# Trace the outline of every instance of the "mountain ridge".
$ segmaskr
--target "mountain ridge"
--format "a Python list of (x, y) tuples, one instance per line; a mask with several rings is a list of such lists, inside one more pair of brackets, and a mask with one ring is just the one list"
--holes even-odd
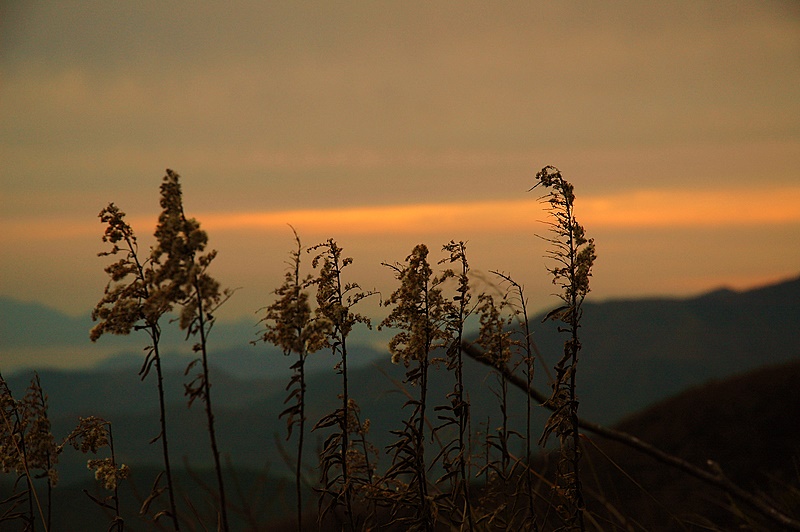
[[(647, 355), (651, 358), (661, 358), (666, 354), (651, 337), (664, 334), (664, 324), (690, 337), (702, 318), (711, 318), (706, 328), (711, 329), (715, 318), (709, 304), (736, 316), (738, 327), (745, 325), (747, 308), (758, 307), (766, 299), (782, 308), (791, 307), (789, 312), (782, 313), (773, 308), (755, 314), (762, 318), (758, 326), (794, 326), (800, 295), (800, 275), (780, 282), (741, 290), (720, 287), (697, 295), (685, 297), (652, 296), (640, 298), (613, 298), (594, 301), (589, 297), (584, 304), (584, 330), (597, 344), (593, 346), (586, 341), (587, 353), (606, 343), (607, 335), (594, 335), (590, 329), (614, 330), (613, 323), (620, 320), (620, 311), (627, 317), (646, 315), (650, 323), (638, 323), (635, 328), (639, 335), (650, 335), (651, 341), (640, 337), (639, 342), (648, 345)], [(81, 364), (81, 369), (111, 368), (117, 365), (131, 367), (141, 363), (142, 349), (148, 341), (144, 335), (115, 336), (92, 344), (88, 339), (88, 331), (93, 325), (89, 312), (82, 316), (70, 316), (41, 303), (22, 301), (0, 295), (0, 353), (5, 361), (0, 367), (2, 373), (22, 372), (44, 367), (36, 364), (11, 364), (11, 372), (5, 366), (14, 360), (28, 360), (37, 352), (52, 352), (54, 357), (60, 348), (73, 353), (84, 349), (93, 362)], [(273, 365), (263, 365), (262, 353), (271, 351), (267, 345), (254, 347), (249, 343), (257, 338), (259, 327), (255, 314), (252, 320), (243, 318), (217, 322), (212, 338), (215, 351), (225, 351), (228, 370), (240, 377), (266, 376), (276, 369)], [(165, 329), (162, 344), (163, 350), (190, 357), (190, 350), (182, 332), (171, 326)], [(547, 311), (542, 311), (530, 319), (535, 335), (551, 348), (560, 342), (552, 329), (539, 323)], [(355, 337), (356, 342), (366, 348), (368, 340)], [(681, 315), (668, 314), (675, 309), (681, 309)], [(603, 320), (604, 314), (611, 317)]]

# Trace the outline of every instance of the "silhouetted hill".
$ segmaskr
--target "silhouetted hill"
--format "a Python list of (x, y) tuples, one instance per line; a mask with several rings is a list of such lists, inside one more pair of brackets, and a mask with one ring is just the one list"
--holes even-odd
[[(800, 458), (800, 361), (796, 360), (693, 388), (627, 418), (616, 427), (702, 468), (707, 468), (708, 459), (718, 463), (727, 477), (748, 491), (766, 494), (774, 498), (779, 508), (800, 520), (800, 475), (797, 468)], [(738, 523), (730, 509), (732, 503), (723, 493), (678, 470), (663, 465), (623, 445), (589, 435), (603, 449), (603, 455), (586, 444), (583, 479), (588, 489), (603, 494), (620, 511), (650, 530), (677, 530), (680, 523), (705, 523), (709, 520), (722, 530), (733, 530)], [(738, 501), (733, 502), (736, 507), (749, 514), (752, 509)], [(764, 530), (777, 530), (776, 525), (765, 522)]]
[[(643, 408), (656, 401), (713, 378), (721, 378), (764, 365), (778, 363), (800, 357), (800, 344), (797, 340), (797, 331), (800, 326), (800, 277), (782, 283), (741, 292), (719, 290), (697, 297), (685, 299), (657, 299), (586, 302), (580, 335), (583, 346), (578, 377), (580, 408), (585, 416), (604, 423), (614, 422), (624, 415)], [(541, 324), (540, 317), (531, 321), (536, 343), (551, 366), (560, 355), (564, 339), (556, 330), (558, 323), (552, 322)]]
[(24, 302), (0, 296), (0, 346), (3, 350), (14, 347), (25, 346), (77, 345), (87, 343), (88, 338), (87, 325), (91, 325), (91, 319), (87, 317), (72, 317), (37, 303)]
[[(800, 430), (796, 427), (800, 414), (800, 360), (759, 369), (749, 373), (695, 387), (626, 418), (615, 427), (701, 467), (713, 459), (733, 481), (746, 489), (775, 497), (783, 511), (800, 517), (800, 478), (795, 467), (800, 461)], [(602, 453), (586, 442), (582, 469), (588, 508), (603, 515), (610, 504), (634, 529), (659, 530), (702, 530), (712, 522), (720, 530), (736, 529), (738, 522), (724, 494), (675, 469), (663, 465), (623, 445), (586, 433)], [(287, 470), (275, 450), (275, 440), (265, 429), (269, 418), (277, 415), (283, 390), (276, 391), (271, 400), (265, 396), (245, 408), (218, 412), (223, 448), (230, 452), (239, 472), (237, 482), (253, 485), (258, 497), (257, 506), (273, 504), (262, 517), (269, 520), (281, 514), (281, 507), (275, 507), (275, 490), (291, 490), (290, 484), (280, 487)], [(74, 470), (73, 482), (63, 483), (56, 493), (56, 513), (64, 526), (86, 519), (90, 512), (98, 526), (106, 520), (71, 484), (90, 488), (84, 464)], [(206, 476), (197, 460), (206, 443), (200, 409), (174, 417), (171, 427), (176, 455), (188, 456), (192, 468)], [(131, 464), (130, 442), (142, 440), (143, 427), (153, 435), (158, 425), (146, 416), (120, 415), (114, 426), (120, 461)], [(404, 399), (380, 384), (379, 377), (368, 381), (353, 378), (354, 395), (358, 395), (365, 410), (386, 409), (392, 403), (397, 410)], [(318, 411), (332, 406), (324, 394), (335, 392), (336, 386), (324, 387), (316, 379), (309, 388)], [(141, 464), (133, 468), (140, 501), (156, 471)], [(489, 401), (473, 401), (476, 419), (494, 407)], [(126, 511), (137, 508), (136, 498), (126, 486)], [(157, 462), (159, 449), (140, 441), (138, 445), (152, 453), (153, 464)], [(379, 432), (392, 416), (386, 415), (373, 424), (373, 432)], [(193, 480), (181, 473), (179, 483), (191, 492)], [(536, 462), (537, 472), (546, 472), (550, 462)], [(467, 383), (474, 391), (491, 381)], [(392, 376), (397, 377), (402, 369), (395, 366)], [(134, 524), (138, 518), (132, 512), (129, 523)], [(229, 384), (220, 379), (220, 391)], [(767, 523), (763, 530), (777, 529)], [(85, 462), (85, 456), (66, 450), (79, 457)], [(193, 500), (203, 499), (199, 491)], [(739, 503), (738, 510), (749, 511)], [(271, 495), (261, 492), (269, 488)], [(546, 487), (541, 494), (547, 498)]]

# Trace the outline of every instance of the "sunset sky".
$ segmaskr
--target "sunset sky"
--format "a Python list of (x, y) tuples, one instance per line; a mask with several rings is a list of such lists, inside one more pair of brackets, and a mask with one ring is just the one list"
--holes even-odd
[(438, 261), (441, 244), (464, 239), (475, 271), (504, 270), (524, 284), (536, 311), (554, 304), (543, 240), (545, 213), (531, 188), (537, 170), (555, 164), (576, 187), (576, 215), (598, 247), (591, 298), (694, 294), (724, 285), (743, 288), (800, 274), (800, 3), (795, 1), (525, 2), (109, 2), (71, 2), (3, 2), (0, 11), (0, 295), (43, 303), (74, 315), (87, 313), (100, 297), (106, 281), (98, 212), (111, 200), (127, 213), (146, 250), (158, 215), (159, 185), (167, 167), (182, 174), (186, 212), (201, 221), (219, 255), (212, 271), (226, 287), (240, 288), (224, 310), (223, 318), (252, 317), (279, 283), (293, 240), (290, 223), (308, 246), (333, 236), (355, 261), (349, 279), (387, 294), (395, 287), (391, 271), (379, 264), (403, 260), (417, 242), (427, 243)]

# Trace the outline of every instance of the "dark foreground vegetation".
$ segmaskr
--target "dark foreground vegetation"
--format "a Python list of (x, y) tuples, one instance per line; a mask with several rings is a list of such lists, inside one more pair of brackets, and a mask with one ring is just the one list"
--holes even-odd
[[(549, 217), (548, 256), (559, 303), (545, 318), (556, 322), (562, 339), (548, 366), (531, 331), (524, 288), (510, 274), (498, 270), (483, 290), (476, 290), (464, 242), (446, 242), (435, 261), (427, 245), (418, 244), (402, 262), (383, 265), (396, 277), (397, 288), (389, 295), (363, 289), (348, 276), (349, 259), (333, 238), (306, 248), (297, 235), (284, 280), (260, 315), (262, 329), (253, 343), (273, 345), (285, 354), (293, 372), (279, 416), (285, 422), (286, 434), (277, 441), (263, 441), (264, 462), (278, 458), (292, 469), (291, 479), (267, 475), (256, 462), (251, 469), (225, 463), (224, 417), (212, 402), (211, 336), (216, 310), (231, 295), (208, 272), (217, 252), (206, 250), (208, 239), (197, 221), (184, 215), (179, 175), (168, 170), (161, 187), (161, 208), (154, 249), (142, 254), (124, 213), (112, 203), (100, 213), (112, 263), (105, 269), (111, 280), (93, 315), (92, 341), (106, 334), (140, 334), (145, 341), (146, 357), (138, 374), (157, 397), (158, 429), (146, 439), (159, 448), (161, 466), (156, 470), (130, 468), (119, 459), (113, 438), (121, 432), (110, 420), (85, 416), (69, 434), (56, 440), (48, 413), (48, 399), (37, 374), (21, 398), (0, 380), (0, 465), (7, 474), (0, 497), (0, 524), (3, 530), (64, 530), (104, 528), (111, 530), (507, 530), (759, 530), (800, 529), (800, 436), (795, 425), (800, 413), (799, 363), (792, 363), (690, 391), (609, 428), (585, 420), (579, 411), (584, 299), (588, 292), (596, 248), (574, 216), (574, 190), (555, 167), (544, 167), (534, 182)], [(393, 331), (388, 347), (393, 362), (405, 370), (392, 387), (404, 396), (399, 425), (385, 428), (390, 440), (375, 435), (381, 419), (366, 419), (354, 391), (352, 330), (376, 326)], [(170, 404), (160, 338), (175, 320), (197, 354), (186, 367), (184, 388), (190, 414), (200, 408), (212, 468), (208, 471), (176, 466), (174, 427), (188, 415)], [(307, 357), (323, 349), (334, 356), (338, 401), (317, 404), (309, 387)], [(82, 491), (58, 492), (59, 464), (67, 453), (85, 453), (96, 480)], [(357, 310), (364, 298), (378, 298), (388, 311), (380, 324), (373, 324)], [(478, 392), (472, 370), (491, 380), (490, 395)], [(533, 384), (538, 373), (544, 371), (549, 389), (541, 394)], [(478, 403), (492, 402), (491, 414), (477, 419)], [(434, 394), (433, 380), (446, 378), (445, 393)]]

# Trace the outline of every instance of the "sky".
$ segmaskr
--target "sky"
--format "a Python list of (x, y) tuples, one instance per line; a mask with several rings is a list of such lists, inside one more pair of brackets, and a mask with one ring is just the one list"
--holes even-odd
[(159, 209), (159, 185), (167, 167), (181, 173), (186, 213), (199, 220), (219, 254), (211, 271), (224, 286), (239, 289), (218, 315), (225, 319), (252, 319), (281, 281), (293, 240), (290, 223), (308, 246), (333, 237), (353, 260), (347, 279), (388, 295), (396, 285), (391, 270), (380, 264), (402, 261), (417, 243), (427, 243), (436, 261), (449, 240), (466, 241), (471, 266), (477, 275), (500, 269), (525, 285), (530, 307), (539, 310), (555, 305), (544, 240), (546, 213), (530, 190), (541, 167), (554, 164), (576, 188), (575, 214), (597, 246), (591, 299), (691, 295), (722, 286), (746, 288), (795, 276), (800, 270), (800, 3), (792, 1), (548, 2), (381, 2), (112, 2), (83, 0), (78, 2), (0, 2), (0, 295), (44, 304), (73, 315), (87, 314), (100, 298), (106, 281), (98, 212), (111, 201), (125, 211), (145, 250), (150, 245)]

